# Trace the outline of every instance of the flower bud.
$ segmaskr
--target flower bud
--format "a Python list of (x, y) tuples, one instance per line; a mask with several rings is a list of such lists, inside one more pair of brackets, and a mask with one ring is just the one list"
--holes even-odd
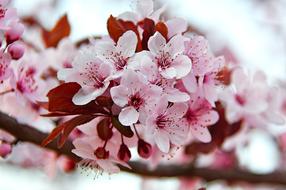
[(131, 153), (129, 149), (125, 144), (121, 144), (119, 151), (117, 155), (118, 159), (124, 161), (124, 162), (128, 162), (129, 161), (131, 157)]
[(137, 150), (139, 155), (143, 158), (147, 158), (146, 159), (150, 157), (152, 153), (152, 146), (148, 143), (141, 139), (139, 139), (138, 142), (138, 146)]
[(94, 151), (94, 155), (99, 159), (108, 159), (109, 157), (109, 151), (106, 151), (104, 147), (100, 147), (98, 148)]
[(16, 60), (20, 59), (23, 55), (24, 54), (25, 48), (24, 44), (19, 42), (15, 42), (16, 43), (12, 43), (10, 46), (9, 44), (8, 51), (10, 55), (11, 55), (12, 59)]
[(6, 40), (8, 45), (9, 44), (10, 44), (20, 39), (24, 31), (24, 25), (18, 22), (14, 23), (11, 24), (11, 28), (6, 31), (5, 34)]
[(65, 156), (61, 156), (61, 158), (60, 156), (58, 160), (57, 164), (58, 162), (58, 167), (64, 172), (68, 172), (66, 173), (73, 171), (74, 171), (76, 165), (74, 161), (71, 159)]
[(10, 154), (12, 150), (12, 146), (10, 144), (6, 143), (1, 143), (0, 141), (0, 157), (4, 158)]

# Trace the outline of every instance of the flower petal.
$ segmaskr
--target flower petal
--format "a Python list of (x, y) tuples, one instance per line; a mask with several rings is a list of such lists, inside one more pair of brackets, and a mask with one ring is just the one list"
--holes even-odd
[(153, 0), (139, 0), (138, 2), (137, 0), (136, 8), (136, 12), (138, 12), (142, 17), (142, 19), (147, 17), (153, 12), (154, 8), (154, 4)]
[(185, 103), (174, 103), (173, 106), (169, 107), (167, 111), (168, 115), (168, 117), (178, 118), (182, 118), (186, 113), (188, 108), (188, 105)]
[(187, 24), (186, 20), (180, 18), (176, 18), (174, 19), (168, 20), (166, 23), (166, 24), (168, 28), (168, 38), (170, 38), (177, 34), (181, 34), (187, 30)]
[(192, 68), (192, 63), (191, 59), (184, 55), (181, 55), (179, 56), (175, 59), (173, 64), (172, 67), (176, 69), (176, 78), (179, 79), (184, 77), (188, 75), (190, 72)]
[(116, 105), (117, 103), (117, 105), (122, 107), (125, 106), (128, 102), (128, 92), (129, 92), (127, 87), (119, 86), (115, 86), (117, 87), (112, 87), (110, 90), (110, 92), (112, 99)]
[(170, 143), (169, 136), (167, 132), (168, 131), (162, 130), (158, 130), (160, 131), (157, 131), (154, 137), (155, 142), (160, 150), (165, 153), (168, 153), (170, 149)]
[(117, 52), (121, 54), (124, 58), (127, 58), (133, 56), (135, 52), (137, 45), (137, 37), (135, 33), (133, 31), (129, 30), (130, 31), (125, 32), (119, 39), (116, 46)]
[(211, 136), (209, 132), (207, 127), (202, 126), (198, 125), (194, 125), (190, 126), (190, 128), (192, 135), (198, 139), (199, 140), (205, 143), (207, 143), (211, 141)]
[(82, 87), (74, 96), (72, 100), (74, 104), (79, 105), (84, 105), (90, 102), (90, 101), (94, 100), (99, 96), (103, 94), (107, 88), (109, 84), (109, 82), (108, 82), (101, 88), (97, 89), (90, 87)]
[(163, 77), (167, 79), (172, 79), (176, 77), (177, 73), (176, 74), (176, 69), (174, 67), (171, 67), (167, 68), (163, 70), (160, 72)]
[(167, 94), (168, 101), (175, 103), (176, 102), (185, 102), (189, 100), (190, 98), (190, 97), (187, 93), (179, 91), (178, 89), (171, 89), (173, 90), (169, 90), (166, 92)]
[(138, 121), (139, 116), (139, 112), (132, 106), (128, 106), (130, 107), (123, 108), (120, 113), (118, 118), (121, 123), (126, 126), (130, 126)]
[(197, 82), (195, 75), (194, 75), (191, 71), (188, 75), (183, 78), (182, 77), (182, 81), (184, 85), (184, 86), (189, 93), (193, 93), (196, 92), (198, 87)]
[(152, 36), (150, 37), (148, 43), (148, 47), (152, 54), (153, 53), (155, 55), (159, 54), (159, 50), (160, 51), (164, 48), (166, 44), (166, 40), (165, 39), (161, 34), (162, 33), (157, 32)]
[(211, 110), (209, 111), (208, 111), (204, 114), (200, 116), (198, 116), (199, 124), (206, 126), (209, 126), (214, 124), (218, 121), (219, 117), (218, 113), (215, 111)]

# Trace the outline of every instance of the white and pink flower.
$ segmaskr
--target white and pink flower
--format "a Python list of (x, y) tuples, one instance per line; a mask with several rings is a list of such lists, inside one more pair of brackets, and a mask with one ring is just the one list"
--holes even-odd
[(212, 107), (210, 103), (200, 95), (198, 94), (192, 94), (189, 102), (189, 106), (188, 110), (186, 114), (186, 118), (189, 124), (191, 133), (194, 137), (201, 141), (206, 143), (211, 141), (211, 136), (209, 132), (207, 127), (214, 124), (218, 121), (219, 117), (218, 113), (212, 109)]
[(183, 103), (174, 103), (173, 105), (169, 105), (166, 98), (162, 98), (160, 101), (154, 104), (149, 107), (148, 114), (145, 121), (145, 131), (147, 138), (152, 139), (161, 151), (165, 153), (168, 153), (172, 144), (178, 146), (183, 145), (186, 141), (188, 134), (189, 130), (189, 126), (186, 118), (183, 118), (186, 113), (188, 108), (187, 104)]
[(129, 126), (137, 122), (139, 118), (140, 114), (148, 102), (152, 101), (156, 99), (160, 98), (162, 91), (157, 85), (148, 84), (144, 77), (141, 73), (130, 70), (127, 70), (123, 75), (120, 82), (120, 86), (112, 87), (110, 91), (112, 99), (113, 99), (114, 103), (123, 108), (119, 114), (119, 121), (124, 125)]
[(182, 35), (177, 35), (171, 38), (169, 42), (167, 43), (165, 38), (158, 32), (157, 32), (149, 39), (148, 43), (148, 47), (152, 56), (152, 58), (153, 62), (157, 64), (160, 73), (164, 78), (169, 79), (180, 79), (184, 77), (191, 71), (192, 65), (192, 61), (187, 56), (183, 54), (185, 49), (184, 47), (185, 37), (181, 36)]

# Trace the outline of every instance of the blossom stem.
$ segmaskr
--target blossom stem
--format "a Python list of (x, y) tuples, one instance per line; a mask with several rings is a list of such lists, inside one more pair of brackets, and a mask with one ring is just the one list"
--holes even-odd
[(14, 89), (10, 89), (2, 92), (0, 92), (0, 96), (13, 92), (14, 92)]

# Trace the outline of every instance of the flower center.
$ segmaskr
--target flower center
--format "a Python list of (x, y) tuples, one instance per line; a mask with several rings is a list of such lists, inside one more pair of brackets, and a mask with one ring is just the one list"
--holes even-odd
[(156, 120), (156, 124), (158, 128), (162, 129), (169, 125), (171, 121), (170, 122), (170, 118), (169, 120), (165, 115), (159, 115)]
[(113, 54), (115, 55), (111, 58), (117, 71), (123, 70), (124, 68), (127, 64), (127, 59), (124, 58), (121, 54), (117, 53), (115, 54)]
[(0, 19), (4, 18), (6, 13), (7, 9), (4, 9), (4, 8), (0, 6)]
[(16, 88), (22, 93), (31, 93), (37, 90), (38, 88), (38, 86), (34, 77), (34, 75), (36, 72), (35, 68), (30, 67), (25, 73), (23, 68), (19, 71), (22, 73), (24, 72), (23, 76), (18, 80), (16, 84)]
[(238, 104), (242, 106), (245, 105), (246, 101), (246, 99), (242, 96), (237, 94), (236, 96), (235, 94), (235, 99)]
[(167, 51), (167, 53), (164, 52), (160, 54), (161, 55), (155, 58), (158, 66), (159, 67), (164, 70), (165, 69), (169, 68), (173, 60), (172, 60), (170, 55)]
[(145, 104), (144, 103), (144, 99), (140, 96), (139, 92), (138, 92), (134, 94), (129, 97), (129, 101), (128, 104), (132, 106), (136, 109), (139, 109), (141, 105)]
[(82, 75), (86, 76), (86, 80), (83, 81), (83, 84), (86, 85), (90, 85), (94, 87), (95, 88), (102, 88), (104, 85), (105, 76), (104, 78), (101, 74), (101, 73), (97, 72), (99, 71), (99, 64), (97, 64), (93, 62), (89, 62), (85, 64), (88, 65), (84, 68), (85, 70), (85, 72), (79, 74), (82, 76)]

